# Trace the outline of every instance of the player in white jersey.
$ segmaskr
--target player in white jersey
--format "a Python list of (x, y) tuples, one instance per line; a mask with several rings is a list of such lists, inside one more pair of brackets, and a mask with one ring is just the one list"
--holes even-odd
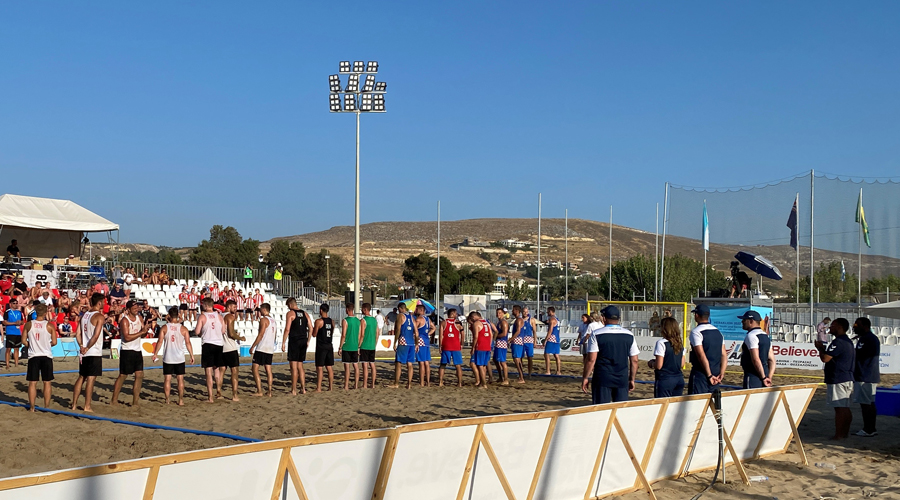
[(141, 339), (148, 331), (139, 313), (137, 302), (129, 300), (126, 304), (125, 312), (121, 317), (119, 322), (122, 341), (119, 354), (120, 358), (120, 373), (115, 382), (111, 404), (113, 406), (118, 406), (119, 395), (127, 376), (134, 375), (133, 394), (132, 406), (139, 406), (143, 375), (143, 357), (141, 345)]
[(79, 323), (76, 333), (76, 341), (80, 348), (80, 357), (79, 376), (74, 385), (73, 397), (70, 409), (75, 410), (83, 387), (85, 391), (85, 404), (83, 408), (84, 412), (92, 412), (91, 405), (94, 384), (96, 377), (102, 374), (102, 341), (103, 333), (102, 329), (105, 322), (105, 318), (102, 312), (105, 296), (99, 293), (94, 293), (90, 299), (90, 310), (83, 315)]
[(269, 315), (271, 309), (269, 303), (264, 303), (260, 306), (262, 317), (260, 320), (259, 331), (257, 336), (250, 348), (250, 352), (253, 356), (252, 361), (252, 372), (256, 383), (257, 391), (253, 396), (263, 396), (262, 387), (259, 371), (261, 365), (265, 367), (267, 377), (268, 389), (266, 396), (271, 397), (272, 395), (273, 376), (271, 367), (276, 343), (276, 330), (277, 326), (274, 320)]
[(23, 345), (28, 349), (28, 365), (26, 379), (28, 387), (29, 410), (34, 413), (38, 379), (43, 381), (43, 387), (44, 407), (49, 407), (51, 396), (51, 382), (54, 378), (51, 348), (57, 344), (57, 332), (55, 326), (46, 320), (47, 308), (46, 304), (40, 304), (36, 306), (36, 318), (28, 322), (24, 325)]
[(188, 329), (179, 322), (179, 311), (177, 307), (172, 307), (168, 310), (167, 323), (160, 330), (160, 334), (154, 349), (152, 360), (156, 362), (158, 358), (158, 352), (161, 346), (165, 343), (165, 350), (163, 356), (164, 391), (165, 403), (170, 404), (171, 380), (173, 375), (177, 377), (178, 405), (183, 407), (185, 363), (184, 351), (185, 347), (190, 355), (190, 363), (194, 365), (194, 355), (192, 351)]
[(215, 381), (216, 393), (220, 395), (225, 365), (223, 357), (224, 335), (224, 325), (221, 317), (218, 312), (213, 309), (213, 300), (208, 297), (201, 300), (201, 313), (195, 329), (195, 335), (200, 337), (202, 344), (201, 363), (206, 375), (206, 383), (208, 394), (208, 403), (214, 403), (213, 386)]
[[(235, 329), (235, 323), (237, 316), (237, 307), (234, 300), (228, 300), (225, 305), (227, 312), (223, 319), (225, 326), (225, 333), (223, 347), (223, 359), (225, 366), (222, 368), (224, 377), (224, 371), (227, 367), (231, 369), (231, 382), (233, 393), (232, 401), (239, 401), (238, 394), (238, 374), (240, 361), (239, 356), (239, 341), (246, 341), (245, 337), (237, 333)], [(221, 389), (222, 381), (220, 381), (219, 388)], [(220, 391), (216, 397), (221, 397)]]

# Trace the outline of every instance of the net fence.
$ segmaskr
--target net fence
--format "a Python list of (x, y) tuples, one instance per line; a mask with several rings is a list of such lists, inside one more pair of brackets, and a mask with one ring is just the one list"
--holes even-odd
[(632, 302), (610, 301), (598, 301), (590, 300), (588, 304), (588, 313), (601, 310), (608, 305), (615, 305), (621, 313), (620, 324), (631, 331), (637, 336), (659, 337), (659, 325), (662, 318), (670, 316), (677, 320), (686, 338), (688, 333), (693, 327), (693, 316), (690, 312), (692, 308), (690, 304), (679, 302)]

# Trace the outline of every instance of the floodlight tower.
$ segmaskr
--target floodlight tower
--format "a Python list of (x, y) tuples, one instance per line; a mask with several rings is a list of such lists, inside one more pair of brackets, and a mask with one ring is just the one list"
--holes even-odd
[[(356, 171), (355, 194), (355, 233), (354, 256), (354, 310), (357, 315), (361, 313), (360, 254), (359, 191), (360, 193), (359, 155), (360, 113), (385, 113), (385, 104), (386, 82), (375, 82), (379, 65), (377, 61), (354, 61), (351, 66), (350, 61), (340, 61), (339, 66), (339, 74), (329, 75), (330, 96), (329, 94), (330, 113), (356, 113)], [(347, 85), (342, 87), (341, 75), (347, 75)], [(363, 78), (362, 88), (360, 90), (360, 82)]]

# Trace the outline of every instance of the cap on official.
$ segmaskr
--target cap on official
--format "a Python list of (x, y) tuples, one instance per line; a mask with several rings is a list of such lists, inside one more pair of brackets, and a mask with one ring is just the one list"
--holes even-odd
[(611, 319), (620, 319), (620, 312), (618, 308), (614, 305), (609, 305), (605, 307), (599, 312), (605, 317)]
[(710, 310), (708, 305), (704, 304), (698, 304), (691, 312), (696, 314), (702, 317), (708, 317), (710, 314)]
[(742, 315), (737, 317), (738, 319), (745, 320), (761, 321), (761, 315), (757, 312), (752, 310), (748, 310)]

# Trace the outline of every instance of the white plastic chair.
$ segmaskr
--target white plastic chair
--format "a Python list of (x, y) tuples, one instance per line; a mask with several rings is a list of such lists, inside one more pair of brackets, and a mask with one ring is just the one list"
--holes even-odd
[(802, 331), (802, 326), (798, 324), (794, 324), (793, 327), (793, 333), (796, 335), (801, 333)]
[(900, 337), (893, 335), (892, 335), (888, 337), (887, 338), (885, 342), (886, 345), (896, 345), (900, 344)]
[(893, 330), (893, 335), (896, 336), (900, 337), (900, 327), (894, 327)]

